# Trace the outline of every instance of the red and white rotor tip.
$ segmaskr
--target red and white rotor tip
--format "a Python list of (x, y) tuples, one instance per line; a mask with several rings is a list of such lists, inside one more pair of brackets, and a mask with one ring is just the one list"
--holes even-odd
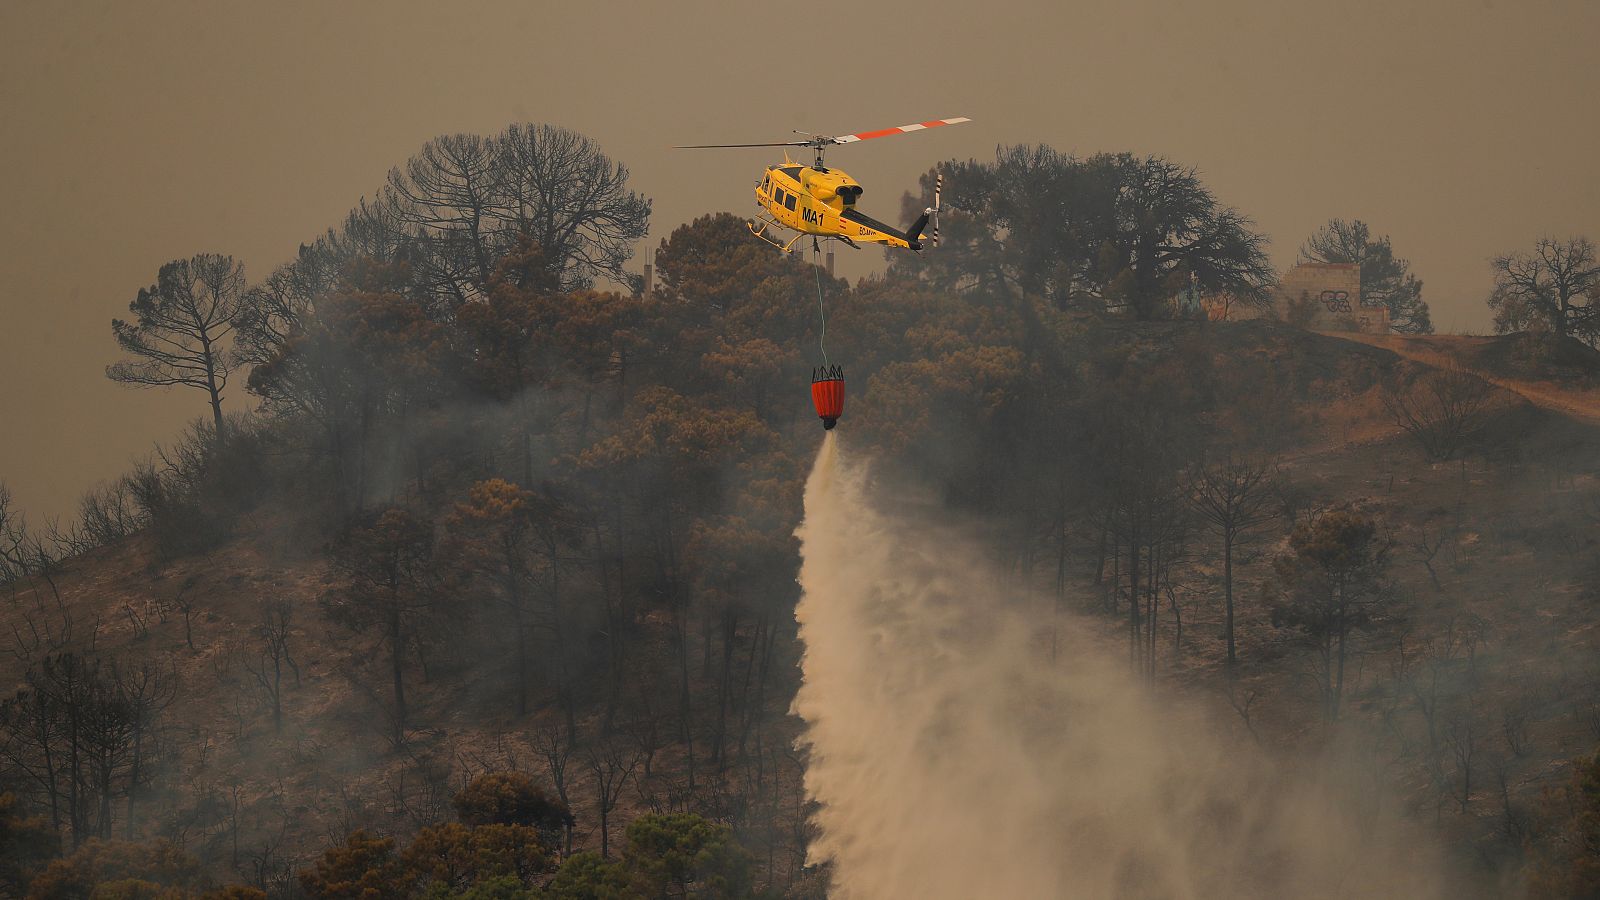
[(919, 131), (939, 127), (964, 123), (971, 121), (969, 117), (955, 117), (905, 125), (889, 128), (846, 135), (837, 136), (832, 139), (834, 143), (841, 144)]

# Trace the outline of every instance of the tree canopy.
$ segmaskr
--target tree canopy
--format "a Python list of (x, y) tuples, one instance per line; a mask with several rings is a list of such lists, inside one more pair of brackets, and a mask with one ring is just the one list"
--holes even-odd
[[(1218, 202), (1193, 168), (1156, 156), (1140, 157), (1130, 153), (1098, 154), (1082, 160), (1044, 145), (1001, 147), (993, 163), (951, 163), (943, 167), (948, 224), (941, 222), (946, 239), (940, 253), (920, 260), (899, 259), (901, 268), (920, 273), (938, 287), (1008, 296), (1018, 294), (1042, 298), (1060, 309), (1079, 308), (1123, 311), (1140, 321), (1170, 317), (1175, 311), (1170, 301), (1193, 283), (1203, 294), (1226, 294), (1248, 305), (1264, 305), (1274, 274), (1264, 252), (1265, 239), (1239, 211)], [(931, 204), (935, 172), (922, 177), (921, 196), (906, 199), (906, 215)]]
[(1492, 263), (1496, 282), (1487, 303), (1493, 312), (1496, 330), (1501, 333), (1541, 328), (1559, 335), (1578, 337), (1593, 346), (1600, 345), (1600, 316), (1596, 316), (1596, 296), (1600, 291), (1600, 266), (1594, 244), (1586, 237), (1579, 236), (1561, 240), (1542, 237), (1531, 251), (1518, 251), (1497, 256)]
[(479, 295), (503, 257), (522, 239), (539, 246), (545, 263), (538, 275), (566, 291), (590, 286), (597, 277), (625, 285), (633, 282), (622, 266), (632, 255), (632, 244), (647, 233), (651, 202), (627, 188), (628, 168), (610, 159), (591, 138), (549, 124), (516, 124), (491, 137), (462, 134), (442, 136), (429, 142), (404, 165), (391, 171), (382, 199), (392, 220), (420, 252), (419, 260), (430, 289), (442, 302), (457, 306)]
[(215, 254), (200, 254), (188, 259), (174, 260), (161, 267), (155, 285), (140, 289), (129, 307), (135, 318), (131, 321), (113, 319), (112, 330), (120, 348), (133, 357), (110, 365), (105, 372), (112, 381), (143, 386), (181, 385), (206, 391), (218, 433), (223, 428), (222, 394), (234, 365), (229, 343), (247, 298), (247, 285), (242, 266), (231, 257)]

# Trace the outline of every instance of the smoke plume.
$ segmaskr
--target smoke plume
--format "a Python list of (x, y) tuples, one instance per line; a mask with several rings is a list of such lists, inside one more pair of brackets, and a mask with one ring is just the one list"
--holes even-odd
[(845, 457), (831, 433), (818, 456), (806, 490), (799, 618), (805, 678), (794, 705), (807, 724), (809, 794), (818, 804), (813, 860), (833, 863), (832, 895), (847, 898), (1012, 898), (1427, 897), (1443, 895), (1436, 856), (1375, 802), (1374, 790), (1338, 789), (1328, 760), (1289, 770), (1223, 735), (1198, 712), (1169, 708), (1136, 683), (1124, 655), (1086, 624), (1064, 620), (1054, 662), (1039, 629), (1038, 605), (1007, 594), (978, 549), (929, 515), (877, 508), (869, 493), (867, 471)]

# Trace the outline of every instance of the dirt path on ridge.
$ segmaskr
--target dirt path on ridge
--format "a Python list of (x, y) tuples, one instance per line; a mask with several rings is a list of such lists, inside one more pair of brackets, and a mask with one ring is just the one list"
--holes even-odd
[(1507, 378), (1471, 365), (1461, 352), (1493, 339), (1473, 336), (1436, 336), (1376, 335), (1351, 332), (1320, 331), (1321, 334), (1388, 350), (1408, 360), (1435, 367), (1457, 366), (1496, 386), (1517, 394), (1537, 406), (1589, 425), (1600, 425), (1600, 391), (1575, 388), (1558, 382)]

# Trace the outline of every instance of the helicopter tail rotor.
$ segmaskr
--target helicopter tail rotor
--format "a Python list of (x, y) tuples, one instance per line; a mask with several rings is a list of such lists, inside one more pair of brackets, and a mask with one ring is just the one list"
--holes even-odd
[(943, 175), (937, 172), (936, 177), (934, 197), (934, 206), (927, 207), (908, 233), (908, 237), (913, 245), (913, 249), (921, 249), (921, 245), (916, 242), (925, 227), (928, 227), (932, 245), (938, 247), (940, 242), (938, 218), (941, 206), (942, 185)]

